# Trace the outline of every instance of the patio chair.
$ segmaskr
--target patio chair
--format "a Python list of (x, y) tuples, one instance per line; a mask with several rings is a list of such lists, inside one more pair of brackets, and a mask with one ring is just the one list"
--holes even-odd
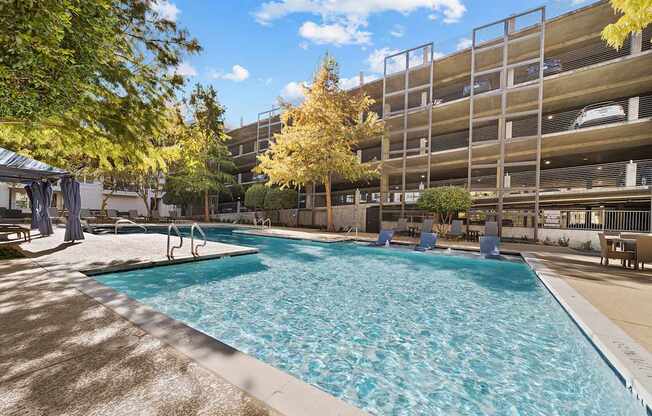
[(394, 234), (394, 230), (390, 229), (383, 229), (379, 234), (377, 241), (370, 244), (370, 246), (378, 247), (383, 246), (391, 242), (392, 239)]
[(480, 253), (486, 258), (500, 258), (500, 251), (499, 249), (500, 241), (499, 237), (495, 236), (484, 236), (479, 238), (480, 248)]
[(463, 238), (465, 234), (462, 228), (463, 222), (460, 220), (453, 220), (451, 226), (451, 228), (447, 234), (447, 237), (457, 238), (458, 239)]
[(436, 245), (437, 239), (437, 234), (430, 232), (422, 232), (420, 238), (420, 242), (415, 248), (416, 251), (425, 251), (434, 249)]
[(144, 216), (140, 215), (136, 209), (132, 209), (128, 211), (128, 219), (133, 221), (144, 220), (145, 218)]
[(15, 224), (0, 224), (0, 233), (16, 234), (19, 238), (23, 238), (27, 242), (31, 241), (31, 231), (29, 227)]
[(399, 218), (398, 221), (397, 227), (394, 229), (395, 233), (400, 234), (409, 234), (410, 233), (407, 221), (407, 218)]
[(428, 218), (423, 220), (420, 231), (421, 234), (428, 233), (432, 233), (433, 226), (434, 220), (430, 218)]
[(489, 236), (498, 237), (498, 226), (497, 222), (490, 221), (486, 221), (488, 222), (485, 222), (485, 230), (484, 234), (485, 236)]
[(107, 212), (107, 217), (110, 219), (116, 221), (114, 220), (120, 219), (119, 212), (115, 209), (108, 209)]
[(636, 260), (636, 252), (630, 251), (622, 251), (613, 249), (606, 239), (604, 233), (599, 233), (600, 246), (601, 254), (600, 265), (609, 265), (609, 259), (618, 259), (622, 261), (623, 268), (625, 267), (626, 261)]
[(641, 265), (641, 269), (644, 270), (645, 264), (652, 262), (652, 235), (639, 235), (636, 242), (636, 261), (638, 266), (639, 262)]

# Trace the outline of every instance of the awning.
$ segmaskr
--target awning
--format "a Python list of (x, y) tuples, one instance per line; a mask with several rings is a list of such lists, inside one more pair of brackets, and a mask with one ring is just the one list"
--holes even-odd
[(9, 150), (0, 147), (0, 182), (18, 182), (27, 183), (44, 179), (58, 179), (69, 174), (67, 171), (54, 167), (42, 162), (23, 156), (17, 154)]

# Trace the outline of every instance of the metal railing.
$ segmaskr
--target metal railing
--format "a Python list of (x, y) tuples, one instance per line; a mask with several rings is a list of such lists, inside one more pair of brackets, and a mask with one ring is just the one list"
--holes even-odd
[(602, 210), (564, 210), (560, 211), (560, 221), (559, 228), (564, 229), (599, 231), (618, 231), (647, 233), (652, 231), (650, 227), (650, 211), (634, 210), (613, 210), (606, 209)]
[(118, 219), (115, 223), (115, 232), (116, 236), (118, 234), (118, 230), (125, 227), (135, 227), (140, 228), (143, 232), (147, 233), (147, 229), (144, 225), (135, 223), (136, 222), (126, 219)]
[[(183, 244), (183, 237), (181, 233), (175, 223), (170, 223), (168, 227), (167, 236), (167, 245), (166, 254), (169, 260), (174, 258), (173, 252), (176, 248), (182, 248)], [(172, 230), (179, 237), (180, 241), (179, 246), (170, 246), (170, 242)]]
[[(190, 235), (191, 237), (191, 254), (195, 257), (199, 256), (198, 251), (199, 247), (205, 247), (207, 244), (207, 239), (205, 234), (203, 230), (196, 221), (191, 227)], [(194, 233), (196, 229), (203, 238), (203, 242), (195, 245), (194, 240)]]

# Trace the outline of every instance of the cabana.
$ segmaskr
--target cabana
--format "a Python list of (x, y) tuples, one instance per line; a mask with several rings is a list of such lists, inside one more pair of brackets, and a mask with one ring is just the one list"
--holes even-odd
[(30, 201), (31, 213), (31, 229), (38, 229), (42, 236), (50, 236), (53, 232), (51, 220), (48, 210), (52, 200), (52, 183), (60, 182), (64, 205), (68, 212), (64, 241), (74, 241), (84, 239), (79, 215), (81, 210), (80, 189), (79, 183), (66, 171), (27, 157), (19, 155), (14, 152), (0, 147), (0, 182), (20, 183), (25, 186), (25, 190)]

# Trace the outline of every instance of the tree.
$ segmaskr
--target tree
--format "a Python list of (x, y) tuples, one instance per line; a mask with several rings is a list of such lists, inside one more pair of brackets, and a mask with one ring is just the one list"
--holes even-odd
[(0, 3), (0, 47), (3, 51), (0, 60), (0, 122), (41, 122), (59, 128), (95, 127), (96, 132), (123, 137), (136, 138), (141, 130), (152, 126), (143, 123), (139, 126), (131, 119), (155, 121), (183, 82), (183, 78), (170, 70), (180, 64), (185, 53), (196, 53), (201, 49), (197, 41), (173, 22), (157, 14), (153, 0), (44, 0), (40, 1), (8, 1)]
[(244, 206), (255, 211), (258, 209), (264, 208), (265, 204), (265, 198), (269, 188), (262, 184), (254, 184), (247, 189), (245, 193)]
[(472, 204), (472, 200), (470, 192), (464, 188), (452, 186), (443, 186), (445, 187), (430, 188), (423, 191), (419, 197), (417, 203), (417, 207), (432, 213), (435, 215), (438, 223), (438, 231), (443, 235), (447, 232), (448, 226), (452, 223), (453, 216), (461, 212), (465, 212), (469, 210)]
[(223, 140), (216, 140), (212, 132), (207, 131), (198, 125), (186, 126), (180, 145), (181, 157), (166, 180), (168, 184), (167, 189), (181, 196), (193, 193), (203, 195), (204, 205), (204, 221), (210, 221), (208, 200), (210, 192), (228, 192), (228, 185), (235, 183), (233, 175), (229, 173), (236, 169), (230, 154)]
[(278, 185), (282, 188), (303, 186), (316, 183), (323, 184), (325, 188), (328, 225), (328, 231), (334, 231), (331, 192), (332, 183), (335, 178), (351, 181), (355, 181), (375, 176), (377, 172), (359, 162), (353, 151), (360, 140), (383, 134), (384, 127), (377, 114), (368, 111), (374, 101), (364, 93), (351, 95), (339, 87), (339, 70), (336, 61), (330, 55), (326, 55), (315, 75), (311, 86), (304, 87), (305, 99), (302, 104), (295, 106), (284, 103), (284, 110), (281, 116), (282, 124), (282, 131), (276, 134), (267, 152), (258, 156), (259, 164), (254, 171), (267, 175), (269, 179), (268, 185)]
[(296, 208), (298, 197), (296, 190), (287, 188), (283, 189), (276, 187), (272, 187), (268, 189), (264, 199), (264, 208), (267, 210), (275, 210)]
[(186, 186), (188, 190), (203, 194), (204, 206), (204, 220), (209, 222), (209, 192), (221, 193), (229, 192), (228, 185), (234, 184), (235, 180), (231, 172), (235, 171), (236, 167), (232, 160), (230, 152), (225, 143), (229, 137), (225, 134), (224, 119), (225, 108), (219, 102), (216, 92), (212, 86), (204, 87), (200, 84), (196, 84), (188, 102), (193, 119), (182, 142), (183, 161), (173, 175), (172, 182), (179, 186)]
[(611, 0), (611, 5), (615, 12), (622, 15), (615, 23), (607, 25), (602, 32), (602, 39), (606, 41), (610, 46), (616, 49), (620, 49), (629, 35), (633, 33), (641, 33), (646, 27), (652, 23), (652, 0)]

